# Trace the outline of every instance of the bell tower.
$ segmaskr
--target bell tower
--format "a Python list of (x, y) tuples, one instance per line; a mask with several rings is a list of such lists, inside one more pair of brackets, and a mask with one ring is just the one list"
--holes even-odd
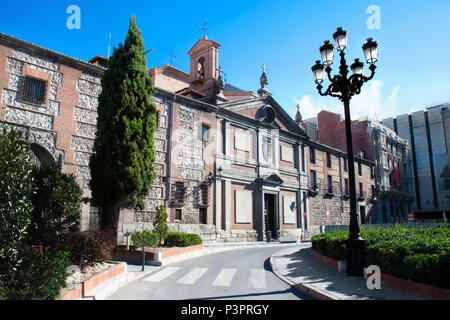
[(205, 34), (191, 49), (188, 53), (190, 57), (190, 87), (195, 90), (204, 94), (208, 97), (214, 96), (214, 85), (215, 81), (218, 77), (217, 70), (219, 66), (218, 63), (218, 51), (221, 45), (208, 39)]

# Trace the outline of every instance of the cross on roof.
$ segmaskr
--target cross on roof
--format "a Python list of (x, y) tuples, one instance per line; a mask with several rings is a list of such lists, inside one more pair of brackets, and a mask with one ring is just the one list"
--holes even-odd
[(263, 73), (267, 72), (266, 71), (266, 67), (264, 63), (263, 66), (261, 68), (263, 69)]
[(223, 72), (224, 74), (224, 72), (221, 68), (221, 67), (220, 65), (218, 69), (216, 69), (219, 73), (220, 78)]
[(211, 23), (205, 18), (205, 22), (201, 25), (202, 27), (201, 29), (203, 33), (203, 36), (206, 36), (207, 28), (207, 26), (206, 28), (207, 24)]
[(170, 64), (172, 67), (173, 63), (173, 58), (176, 57), (173, 53), (173, 51), (172, 51), (167, 55), (171, 56), (171, 64)]

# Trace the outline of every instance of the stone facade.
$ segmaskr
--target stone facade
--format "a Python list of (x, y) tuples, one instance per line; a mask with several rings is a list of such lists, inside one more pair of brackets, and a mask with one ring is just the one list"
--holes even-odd
[[(220, 44), (203, 38), (190, 50), (191, 68), (189, 75), (168, 65), (148, 71), (157, 87), (153, 97), (158, 113), (158, 127), (155, 134), (155, 168), (157, 176), (145, 201), (145, 208), (141, 211), (126, 209), (121, 210), (118, 229), (118, 244), (124, 244), (124, 233), (152, 229), (157, 206), (164, 204), (169, 215), (169, 230), (197, 233), (206, 241), (239, 242), (265, 240), (269, 237), (283, 241), (295, 241), (300, 234), (318, 232), (321, 225), (348, 224), (348, 201), (343, 201), (341, 191), (328, 200), (324, 187), (328, 173), (333, 175), (333, 190), (342, 190), (342, 179), (345, 175), (341, 169), (344, 154), (320, 145), (315, 145), (322, 155), (331, 150), (333, 167), (329, 170), (324, 169), (325, 161), (317, 162), (319, 193), (311, 197), (308, 179), (311, 168), (307, 154), (311, 145), (305, 132), (273, 98), (267, 88), (267, 74), (263, 74), (262, 89), (255, 93), (224, 84), (217, 71)], [(55, 163), (60, 163), (64, 172), (74, 174), (84, 191), (84, 197), (91, 197), (89, 162), (93, 149), (96, 131), (98, 97), (102, 90), (100, 80), (105, 68), (93, 63), (106, 60), (98, 56), (88, 63), (0, 34), (0, 74), (1, 106), (4, 111), (3, 121), (18, 129), (24, 139), (36, 144), (48, 152)], [(22, 78), (30, 75), (46, 82), (46, 96), (43, 104), (26, 103), (19, 99)], [(99, 208), (83, 205), (82, 229), (97, 227)], [(362, 159), (364, 175), (361, 179), (368, 189), (371, 182), (365, 175), (372, 162)]]
[[(90, 178), (88, 163), (95, 136), (97, 98), (101, 90), (100, 81), (103, 69), (94, 65), (61, 55), (49, 50), (25, 43), (5, 35), (0, 35), (0, 76), (1, 106), (4, 112), (2, 120), (17, 130), (23, 138), (42, 150), (49, 155), (53, 163), (61, 165), (63, 172), (75, 174), (79, 183), (84, 191), (84, 196), (89, 197), (90, 193), (88, 185)], [(29, 76), (45, 81), (45, 100), (39, 104), (24, 102), (20, 97), (23, 80)], [(99, 210), (84, 204), (81, 225), (83, 230), (93, 227), (91, 214)], [(84, 112), (90, 112), (89, 117)]]
[[(307, 225), (317, 228), (319, 226), (349, 225), (350, 221), (349, 185), (346, 154), (341, 151), (311, 141), (305, 150), (306, 156), (310, 159), (307, 163), (309, 176), (308, 195), (308, 206), (304, 216)], [(371, 193), (375, 185), (375, 180), (371, 173), (375, 164), (371, 161), (355, 157), (355, 169), (357, 197), (357, 206), (360, 223), (366, 223), (370, 222), (370, 214), (372, 210), (373, 204), (371, 200)], [(361, 168), (361, 176), (359, 173), (358, 168)]]
[[(364, 117), (352, 122), (353, 146), (355, 154), (361, 159), (368, 160), (374, 164), (371, 170), (369, 179), (374, 181), (366, 187), (367, 183), (357, 181), (356, 186), (357, 192), (359, 191), (359, 183), (363, 183), (363, 188), (366, 193), (365, 198), (370, 200), (368, 204), (374, 204), (369, 213), (366, 208), (366, 218), (362, 221), (366, 223), (394, 223), (408, 220), (408, 213), (413, 205), (414, 199), (413, 169), (411, 147), (408, 141), (404, 139), (387, 126)], [(315, 135), (317, 142), (345, 152), (347, 147), (346, 140), (345, 122), (341, 119), (340, 115), (326, 111), (321, 111), (316, 118), (304, 120), (312, 126), (308, 127), (317, 131)], [(362, 172), (366, 171), (362, 162)], [(357, 180), (359, 176), (357, 169)], [(362, 209), (362, 205), (357, 206)]]

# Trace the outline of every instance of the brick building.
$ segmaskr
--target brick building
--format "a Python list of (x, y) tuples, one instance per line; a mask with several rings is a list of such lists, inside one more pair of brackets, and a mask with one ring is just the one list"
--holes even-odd
[[(362, 219), (362, 223), (390, 223), (408, 221), (408, 213), (412, 210), (414, 198), (412, 155), (409, 142), (401, 138), (392, 130), (378, 122), (364, 118), (352, 121), (353, 148), (356, 156), (370, 162), (370, 179), (374, 179), (369, 189), (363, 190), (367, 192), (367, 197), (373, 204), (372, 209), (367, 214), (366, 219)], [(315, 137), (319, 143), (335, 148), (343, 152), (347, 151), (345, 124), (340, 115), (326, 111), (321, 111), (316, 118), (304, 120), (308, 125), (309, 132), (316, 130)], [(358, 177), (360, 170), (359, 165), (355, 165)], [(358, 192), (360, 182), (356, 182), (356, 188)]]
[[(310, 140), (302, 127), (287, 114), (270, 93), (265, 68), (260, 79), (260, 89), (256, 92), (242, 90), (224, 82), (218, 61), (220, 44), (203, 37), (189, 51), (190, 69), (188, 74), (169, 65), (148, 70), (155, 86), (154, 100), (158, 113), (158, 126), (155, 136), (155, 167), (157, 174), (142, 211), (122, 209), (119, 218), (118, 243), (124, 243), (124, 233), (152, 229), (156, 207), (164, 203), (169, 214), (169, 230), (198, 233), (206, 241), (246, 241), (265, 240), (269, 230), (273, 239), (294, 240), (306, 228), (308, 235), (317, 232), (321, 224), (348, 224), (345, 208), (349, 205), (345, 195), (345, 171), (343, 167), (344, 152)], [(107, 59), (97, 56), (87, 63), (0, 33), (0, 80), (2, 120), (19, 131), (24, 139), (32, 143), (36, 163), (60, 164), (64, 173), (74, 173), (87, 198), (91, 196), (89, 188), (90, 173), (88, 165), (95, 137), (98, 100), (101, 89), (100, 80), (107, 64)], [(361, 165), (362, 174), (357, 183), (362, 183), (360, 207), (363, 221), (370, 207), (366, 193), (374, 182), (367, 175), (374, 163), (369, 159), (356, 159), (357, 164)], [(99, 209), (88, 204), (83, 206), (82, 230), (97, 227)], [(317, 195), (310, 192), (311, 171), (316, 171)], [(308, 154), (313, 147), (316, 151), (317, 163), (310, 164)], [(331, 168), (327, 167), (326, 154), (331, 154)], [(326, 187), (330, 175), (331, 188)]]
[[(12, 126), (21, 134), (24, 139), (30, 142), (37, 162), (61, 165), (63, 172), (74, 174), (78, 182), (84, 191), (84, 196), (89, 198), (90, 192), (88, 186), (90, 175), (88, 164), (89, 158), (92, 151), (96, 128), (96, 118), (97, 98), (101, 90), (100, 81), (104, 68), (63, 55), (25, 42), (0, 33), (0, 73), (1, 105), (0, 119)], [(97, 218), (95, 214), (99, 209), (84, 204), (81, 225), (83, 230), (96, 225)]]

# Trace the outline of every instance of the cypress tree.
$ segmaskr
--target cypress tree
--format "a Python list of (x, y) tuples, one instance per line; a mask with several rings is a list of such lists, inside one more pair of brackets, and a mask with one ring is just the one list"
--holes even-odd
[(156, 106), (152, 101), (153, 85), (147, 69), (142, 35), (136, 24), (135, 17), (132, 17), (125, 43), (116, 48), (108, 63), (108, 67), (102, 78), (102, 92), (99, 97), (97, 131), (94, 146), (94, 153), (90, 160), (91, 178), (90, 184), (93, 198), (97, 200), (102, 207), (100, 224), (102, 229), (112, 229), (116, 231), (120, 208), (132, 208), (138, 210), (144, 210), (144, 199), (148, 194), (152, 182), (156, 176), (153, 164), (155, 158), (154, 143), (154, 135), (156, 128)]

